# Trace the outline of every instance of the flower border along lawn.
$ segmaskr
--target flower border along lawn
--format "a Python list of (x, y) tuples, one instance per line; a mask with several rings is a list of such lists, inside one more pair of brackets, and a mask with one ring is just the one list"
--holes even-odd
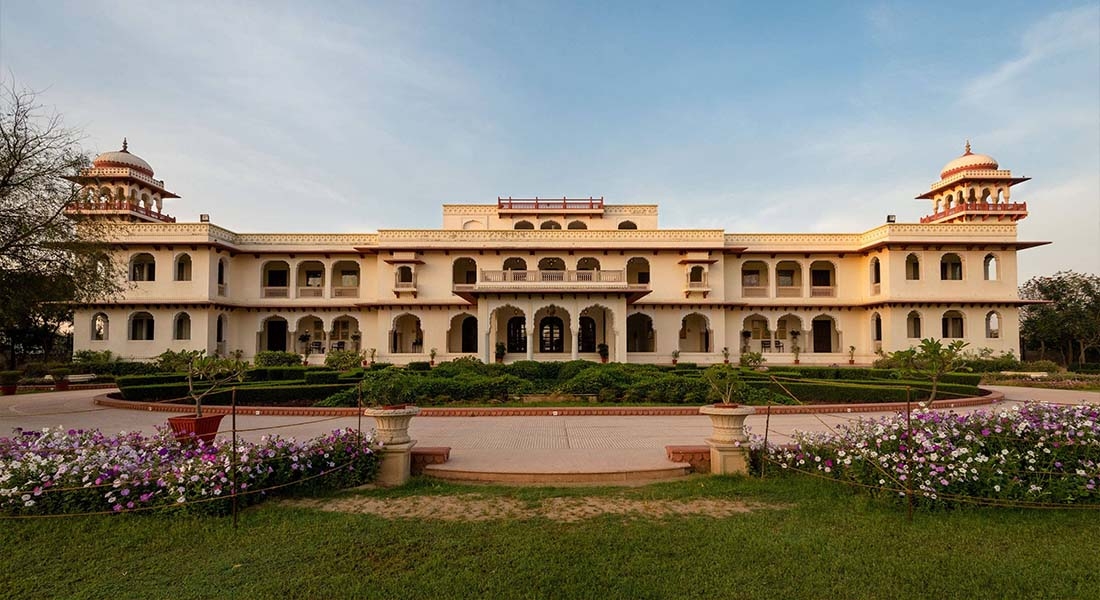
[(0, 529), (7, 568), (0, 570), (0, 587), (8, 598), (211, 598), (801, 598), (1095, 598), (1100, 585), (1100, 554), (1090, 550), (1100, 534), (1097, 512), (987, 508), (917, 511), (911, 523), (895, 504), (862, 496), (835, 482), (806, 477), (786, 476), (765, 479), (701, 477), (637, 488), (510, 488), (454, 485), (419, 478), (405, 488), (347, 492), (379, 499), (476, 494), (506, 497), (526, 504), (564, 496), (595, 502), (626, 498), (644, 501), (728, 499), (774, 506), (728, 517), (612, 515), (565, 523), (542, 517), (468, 522), (382, 518), (372, 515), (339, 513), (270, 503), (246, 510), (236, 531), (230, 519), (174, 515), (137, 515), (8, 521)]

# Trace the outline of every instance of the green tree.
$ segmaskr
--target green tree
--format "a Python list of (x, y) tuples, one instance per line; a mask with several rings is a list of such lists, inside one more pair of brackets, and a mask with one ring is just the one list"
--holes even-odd
[(14, 368), (20, 356), (30, 351), (47, 352), (63, 323), (70, 320), (72, 304), (110, 297), (121, 291), (121, 271), (113, 260), (106, 245), (89, 241), (103, 238), (93, 223), (76, 224), (65, 216), (64, 208), (77, 197), (78, 186), (63, 179), (89, 163), (79, 144), (79, 132), (64, 127), (60, 115), (43, 110), (33, 93), (0, 83), (0, 262), (0, 341), (7, 352), (9, 365)]
[(1060, 270), (1052, 276), (1038, 276), (1027, 281), (1020, 289), (1021, 298), (1041, 303), (1025, 306), (1021, 311), (1021, 331), (1026, 347), (1040, 349), (1040, 358), (1044, 359), (1047, 350), (1052, 348), (1059, 349), (1067, 363), (1085, 362), (1088, 351), (1100, 348), (1100, 276)]
[(945, 345), (939, 340), (932, 338), (922, 339), (918, 348), (894, 352), (894, 358), (901, 364), (906, 365), (905, 369), (919, 376), (928, 378), (932, 384), (929, 400), (934, 400), (937, 395), (939, 383), (943, 375), (960, 370), (967, 369), (963, 365), (965, 359), (964, 350), (968, 344), (960, 339)]

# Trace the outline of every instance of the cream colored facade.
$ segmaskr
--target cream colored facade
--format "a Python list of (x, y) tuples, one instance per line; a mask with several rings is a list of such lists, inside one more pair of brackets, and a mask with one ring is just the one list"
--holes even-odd
[(147, 360), (168, 349), (242, 350), (247, 359), (264, 350), (310, 351), (310, 362), (320, 362), (331, 349), (376, 350), (376, 360), (400, 364), (428, 360), (434, 348), (437, 362), (467, 355), (493, 361), (498, 342), (507, 348), (506, 360), (599, 360), (598, 347), (607, 343), (611, 361), (657, 363), (722, 361), (725, 347), (734, 362), (743, 351), (763, 352), (770, 364), (793, 363), (797, 346), (802, 364), (847, 364), (852, 346), (855, 363), (868, 364), (879, 352), (908, 348), (926, 337), (966, 340), (972, 348), (1019, 352), (1016, 251), (1039, 243), (1017, 241), (1017, 221), (1026, 215), (1026, 205), (1009, 202), (1008, 189), (1019, 181), (988, 157), (968, 152), (950, 163), (926, 195), (935, 212), (920, 223), (888, 223), (859, 234), (763, 234), (659, 228), (657, 205), (606, 205), (602, 199), (500, 199), (494, 204), (444, 205), (442, 229), (390, 230), (358, 234), (237, 233), (207, 222), (179, 223), (162, 213), (162, 198), (173, 198), (145, 162), (125, 150), (97, 156), (95, 166), (72, 178), (86, 187), (70, 216), (109, 222), (109, 237), (127, 268), (129, 288), (122, 298), (77, 309), (74, 321), (75, 349), (108, 350), (120, 356)]

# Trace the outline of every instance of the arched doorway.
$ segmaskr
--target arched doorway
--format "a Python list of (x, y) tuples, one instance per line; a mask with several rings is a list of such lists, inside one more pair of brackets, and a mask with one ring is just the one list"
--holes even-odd
[(419, 353), (423, 351), (423, 333), (420, 319), (414, 315), (405, 313), (399, 316), (393, 321), (393, 327), (390, 332), (390, 338), (391, 353)]
[(710, 352), (710, 333), (706, 317), (698, 313), (691, 313), (682, 319), (679, 335), (679, 343), (678, 347), (681, 352)]
[(637, 313), (630, 315), (627, 319), (627, 352), (655, 352), (655, 333), (652, 318), (643, 313)]
[(589, 316), (581, 316), (579, 320), (578, 345), (578, 352), (583, 353), (592, 353), (597, 351), (596, 324), (595, 319)]
[(540, 319), (538, 336), (539, 342), (539, 353), (561, 353), (565, 351), (564, 334), (565, 329), (562, 319), (556, 316), (547, 316)]
[(467, 313), (461, 313), (451, 319), (448, 337), (447, 351), (453, 353), (476, 353), (478, 349), (478, 318)]
[(288, 351), (288, 323), (283, 317), (270, 317), (263, 322), (260, 336), (261, 338), (259, 346), (261, 350), (283, 352)]

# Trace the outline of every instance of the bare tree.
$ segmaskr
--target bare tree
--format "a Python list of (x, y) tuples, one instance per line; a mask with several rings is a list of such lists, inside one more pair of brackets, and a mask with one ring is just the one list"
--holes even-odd
[(42, 107), (34, 92), (0, 83), (0, 338), (9, 354), (9, 365), (14, 367), (18, 356), (32, 348), (41, 349), (55, 338), (60, 324), (70, 318), (72, 304), (113, 296), (121, 290), (120, 272), (105, 244), (93, 224), (83, 223), (79, 226), (65, 215), (64, 208), (76, 199), (79, 186), (64, 179), (90, 163), (79, 144), (80, 133), (64, 127), (61, 116)]

